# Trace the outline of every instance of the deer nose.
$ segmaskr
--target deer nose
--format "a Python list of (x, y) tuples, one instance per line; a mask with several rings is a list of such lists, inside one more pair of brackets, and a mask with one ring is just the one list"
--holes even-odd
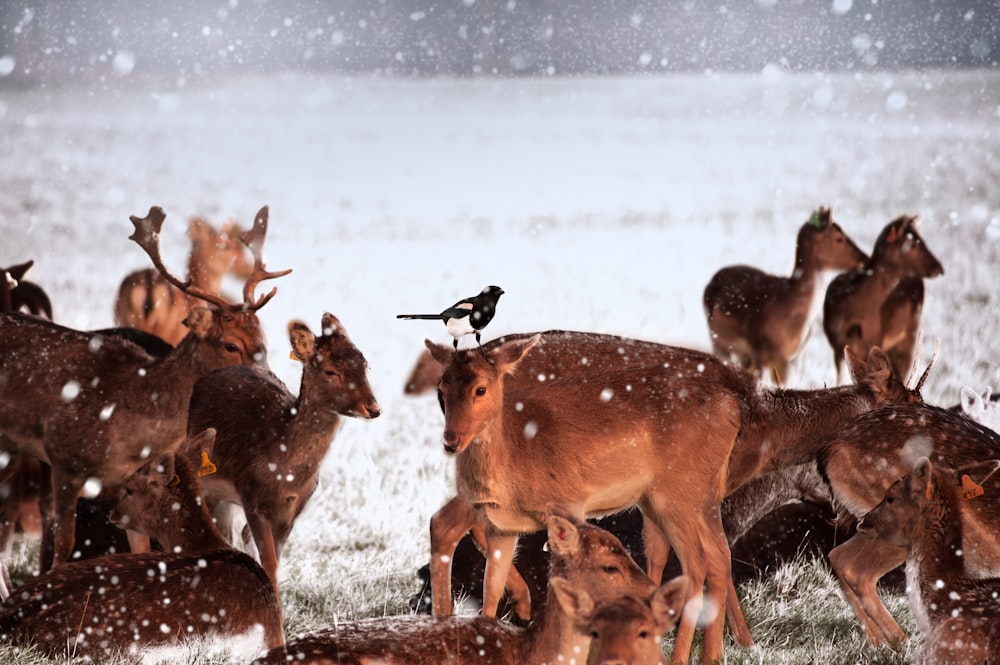
[(457, 433), (453, 430), (445, 430), (443, 437), (443, 445), (448, 452), (455, 452), (458, 447), (458, 438)]
[(376, 418), (380, 416), (382, 412), (380, 406), (376, 402), (372, 402), (364, 406), (364, 408), (368, 418)]

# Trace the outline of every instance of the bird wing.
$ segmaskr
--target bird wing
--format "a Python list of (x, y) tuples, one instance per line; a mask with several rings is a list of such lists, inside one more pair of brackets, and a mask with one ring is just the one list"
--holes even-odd
[(440, 314), (443, 319), (461, 318), (468, 317), (473, 309), (473, 303), (468, 299), (466, 299), (457, 303)]

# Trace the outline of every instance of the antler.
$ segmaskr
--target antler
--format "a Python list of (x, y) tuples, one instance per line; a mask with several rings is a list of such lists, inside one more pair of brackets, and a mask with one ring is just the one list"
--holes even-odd
[(271, 279), (290, 274), (291, 269), (273, 272), (266, 272), (262, 256), (263, 247), (267, 231), (269, 208), (265, 205), (257, 212), (252, 229), (239, 235), (240, 239), (250, 250), (254, 258), (254, 268), (244, 285), (243, 294), (245, 307), (254, 311), (258, 310), (274, 296), (277, 289), (273, 288), (254, 302), (254, 291), (258, 284), (265, 279)]
[(152, 206), (145, 218), (140, 219), (135, 215), (131, 215), (130, 219), (136, 230), (129, 238), (141, 246), (151, 259), (158, 272), (169, 282), (190, 296), (199, 298), (215, 305), (222, 309), (232, 309), (233, 305), (219, 295), (201, 289), (192, 285), (190, 280), (183, 281), (170, 273), (164, 265), (160, 256), (159, 245), (159, 234), (166, 216), (163, 210), (158, 206)]
[[(915, 386), (913, 386), (912, 391), (919, 394), (939, 354), (941, 346), (940, 338), (935, 340), (935, 349), (931, 359)], [(908, 380), (912, 380), (916, 374), (922, 352), (923, 330), (917, 330), (916, 351)]]

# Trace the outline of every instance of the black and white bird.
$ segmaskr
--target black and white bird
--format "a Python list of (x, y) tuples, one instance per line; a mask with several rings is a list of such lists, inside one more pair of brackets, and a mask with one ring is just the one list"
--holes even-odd
[(493, 319), (499, 297), (505, 292), (500, 287), (491, 285), (486, 287), (476, 296), (463, 299), (438, 314), (406, 314), (396, 315), (400, 319), (441, 320), (445, 323), (448, 333), (454, 338), (454, 346), (457, 351), (459, 338), (465, 335), (474, 334), (477, 342), (481, 347), (480, 333)]

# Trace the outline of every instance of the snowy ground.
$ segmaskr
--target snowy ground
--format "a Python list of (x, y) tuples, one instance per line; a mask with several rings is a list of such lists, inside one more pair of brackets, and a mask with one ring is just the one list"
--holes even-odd
[[(433, 398), (403, 398), (402, 384), (426, 337), (448, 342), (442, 324), (395, 320), (397, 312), (437, 311), (491, 283), (507, 291), (487, 334), (560, 328), (617, 333), (702, 348), (709, 346), (699, 298), (712, 272), (729, 263), (749, 263), (780, 274), (790, 271), (796, 230), (817, 205), (829, 205), (845, 230), (867, 251), (883, 225), (901, 212), (922, 214), (924, 238), (947, 272), (928, 284), (923, 326), (927, 340), (942, 339), (942, 353), (924, 394), (932, 403), (955, 403), (960, 385), (1000, 387), (1000, 279), (1000, 72), (794, 74), (770, 69), (760, 74), (530, 80), (404, 80), (286, 75), (222, 81), (206, 87), (104, 87), (20, 89), (0, 87), (0, 266), (35, 259), (29, 277), (50, 291), (57, 321), (80, 329), (111, 326), (113, 296), (123, 274), (148, 262), (129, 236), (129, 217), (158, 204), (167, 211), (163, 255), (176, 272), (184, 271), (186, 218), (194, 214), (249, 223), (260, 205), (270, 204), (271, 228), (265, 253), (269, 269), (294, 268), (260, 316), (268, 330), (271, 367), (296, 390), (298, 367), (287, 358), (286, 322), (300, 317), (316, 330), (323, 310), (337, 314), (370, 362), (372, 383), (385, 414), (374, 422), (346, 422), (324, 467), (323, 485), (292, 534), (282, 569), (289, 588), (325, 583), (413, 588), (412, 571), (427, 559), (427, 518), (452, 494), (451, 465), (439, 445), (441, 418)], [(818, 329), (803, 352), (799, 385), (820, 386), (835, 381), (832, 354)]]

